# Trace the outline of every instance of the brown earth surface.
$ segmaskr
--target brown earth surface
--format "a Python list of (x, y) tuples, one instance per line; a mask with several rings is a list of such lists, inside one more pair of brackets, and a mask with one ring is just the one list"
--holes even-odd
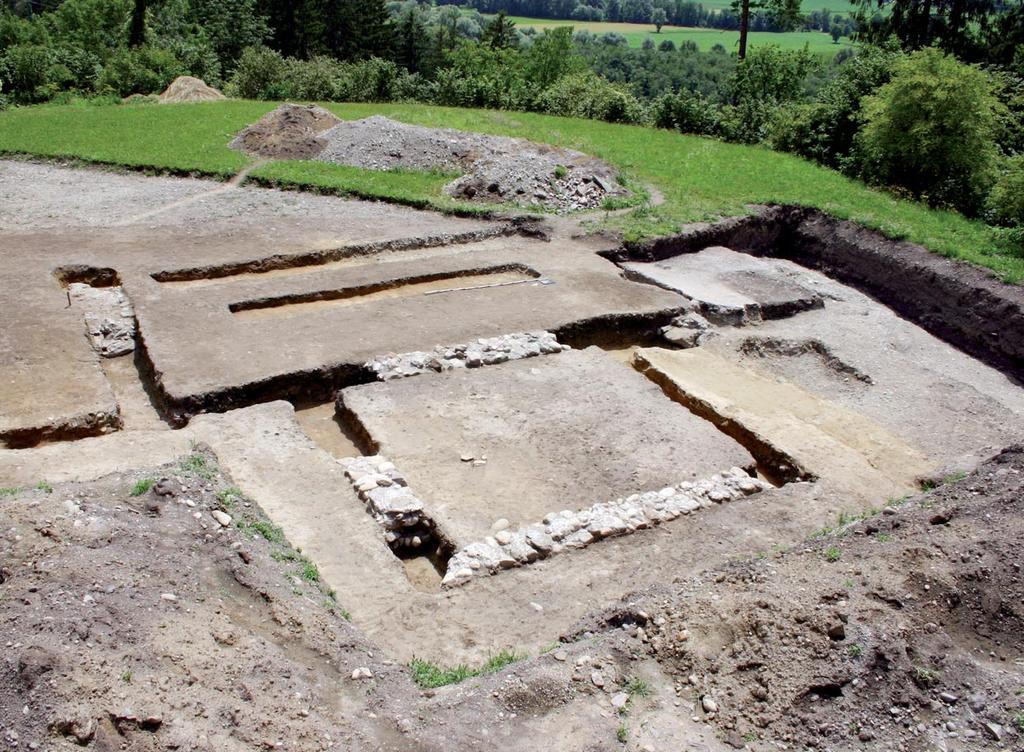
[[(638, 248), (585, 234), (567, 217), (539, 225), (463, 218), (379, 204), (222, 184), (0, 161), (0, 214), (7, 264), (0, 267), (7, 317), (0, 333), (0, 707), (0, 743), (13, 749), (643, 750), (899, 750), (1024, 749), (1021, 529), (1024, 393), (1020, 387), (1021, 291), (961, 264), (803, 210), (775, 208)], [(382, 509), (413, 494), (460, 552), (395, 544)], [(410, 667), (479, 666), (503, 650), (527, 659), (435, 689), (417, 686)], [(343, 457), (378, 452), (372, 473), (352, 481)], [(738, 474), (733, 494), (721, 480), (734, 462), (762, 480)], [(474, 570), (441, 586), (449, 561)], [(516, 333), (546, 328), (554, 348)], [(542, 515), (533, 544), (514, 536)], [(383, 361), (401, 366), (387, 382), (372, 367)]]
[[(251, 749), (442, 750), (779, 749), (1020, 749), (1024, 723), (1021, 674), (1024, 582), (1019, 555), (1024, 449), (1006, 450), (972, 474), (823, 537), (629, 595), (620, 605), (588, 616), (549, 650), (496, 674), (438, 690), (417, 690), (407, 668), (389, 661), (346, 620), (343, 594), (330, 595), (287, 542), (265, 540), (256, 530), (273, 531), (254, 503), (235, 494), (210, 455), (198, 450), (171, 466), (19, 492), (0, 506), (0, 637), (6, 646), (0, 666), (0, 726), (8, 746), (29, 749), (247, 750)], [(131, 495), (142, 479), (160, 480), (154, 489)], [(225, 511), (235, 518), (223, 528), (211, 510)], [(358, 668), (371, 676), (352, 679)]]

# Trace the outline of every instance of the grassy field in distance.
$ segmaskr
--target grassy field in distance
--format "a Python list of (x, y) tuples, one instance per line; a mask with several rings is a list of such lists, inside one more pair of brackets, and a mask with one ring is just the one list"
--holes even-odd
[[(672, 40), (677, 46), (687, 41), (695, 41), (701, 50), (706, 51), (716, 44), (721, 44), (728, 50), (734, 50), (738, 43), (739, 32), (705, 28), (666, 26), (657, 34), (653, 25), (641, 24), (552, 20), (521, 17), (509, 17), (519, 27), (550, 28), (561, 26), (572, 26), (577, 30), (586, 30), (596, 34), (615, 32), (623, 35), (632, 47), (641, 47), (645, 39), (651, 39), (656, 45), (667, 39)], [(834, 43), (830, 35), (823, 32), (750, 32), (748, 44), (752, 46), (763, 44), (775, 44), (785, 49), (801, 49), (806, 43), (812, 53), (833, 56), (842, 49), (852, 47), (852, 42), (847, 38), (841, 39), (839, 43)]]
[[(748, 213), (750, 204), (780, 203), (813, 206), (841, 218), (854, 220), (894, 238), (907, 239), (942, 254), (988, 267), (1008, 281), (1024, 282), (1024, 259), (996, 253), (989, 227), (953, 212), (933, 210), (920, 203), (900, 199), (808, 161), (762, 147), (733, 144), (656, 129), (527, 113), (451, 108), (409, 104), (329, 104), (324, 105), (345, 120), (379, 114), (407, 123), (521, 137), (576, 149), (608, 161), (632, 179), (657, 187), (666, 199), (662, 205), (603, 220), (633, 240), (676, 231), (685, 223)], [(252, 164), (247, 157), (226, 147), (233, 135), (277, 105), (272, 102), (229, 100), (220, 102), (193, 104), (50, 105), (15, 108), (0, 113), (0, 152), (77, 159), (97, 163), (227, 177)], [(382, 172), (308, 161), (273, 161), (256, 168), (251, 176), (270, 184), (400, 202), (414, 206), (486, 210), (487, 204), (467, 207), (442, 194), (450, 176), (423, 172)]]

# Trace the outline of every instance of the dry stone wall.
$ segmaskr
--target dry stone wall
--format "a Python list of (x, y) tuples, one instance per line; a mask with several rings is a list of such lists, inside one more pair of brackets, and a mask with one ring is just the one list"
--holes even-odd
[(740, 499), (771, 488), (770, 484), (750, 476), (740, 468), (732, 469), (696, 482), (685, 482), (654, 492), (633, 495), (613, 501), (598, 503), (579, 511), (567, 510), (546, 515), (542, 522), (510, 530), (504, 520), (496, 521), (494, 534), (458, 550), (449, 561), (442, 587), (448, 588), (460, 585), (476, 577), (523, 565), (565, 551), (585, 547), (601, 539), (620, 536), (651, 527), (710, 506)]
[(366, 367), (376, 374), (379, 380), (384, 381), (427, 373), (440, 372), (461, 368), (473, 368), (570, 350), (570, 346), (559, 343), (554, 334), (546, 331), (517, 333), (488, 338), (483, 338), (471, 343), (448, 346), (438, 346), (428, 352), (414, 352), (382, 356), (366, 363)]

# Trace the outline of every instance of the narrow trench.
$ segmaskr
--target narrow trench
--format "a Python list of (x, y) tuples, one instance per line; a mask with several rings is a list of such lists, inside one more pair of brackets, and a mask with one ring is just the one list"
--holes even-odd
[[(402, 564), (407, 578), (415, 589), (423, 592), (436, 593), (447, 570), (447, 564), (454, 552), (454, 546), (440, 530), (432, 519), (426, 516), (421, 524), (401, 530), (401, 535), (385, 535), (385, 543)], [(322, 449), (338, 459), (376, 454), (380, 449), (354, 416), (338, 409), (335, 402), (314, 402), (295, 400), (293, 404), (297, 421), (309, 438)]]
[(539, 280), (540, 274), (531, 268), (518, 264), (501, 265), (429, 274), (351, 287), (330, 289), (240, 301), (231, 304), (227, 307), (234, 315), (248, 317), (274, 315), (288, 315), (318, 308), (362, 304), (382, 299), (391, 299), (448, 292), (476, 287), (498, 286)]
[(168, 430), (174, 427), (172, 422), (165, 416), (160, 407), (160, 402), (152, 383), (143, 376), (143, 356), (137, 347), (132, 353), (113, 358), (100, 358), (100, 364), (117, 402), (122, 422), (122, 431), (142, 430)]

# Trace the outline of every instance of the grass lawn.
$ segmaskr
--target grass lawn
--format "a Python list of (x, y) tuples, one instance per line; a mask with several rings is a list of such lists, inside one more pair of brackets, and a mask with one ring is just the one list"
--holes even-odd
[[(538, 19), (512, 16), (511, 20), (521, 27), (550, 28), (561, 26), (572, 26), (577, 30), (585, 30), (598, 34), (614, 32), (624, 35), (630, 46), (640, 48), (646, 39), (651, 39), (656, 45), (665, 40), (671, 40), (678, 46), (687, 41), (694, 41), (702, 51), (706, 51), (716, 44), (721, 44), (728, 50), (734, 50), (738, 45), (739, 31), (726, 31), (707, 28), (664, 26), (661, 33), (656, 33), (654, 25), (642, 24)], [(751, 47), (767, 44), (775, 44), (785, 49), (801, 49), (807, 44), (811, 52), (831, 58), (842, 49), (852, 47), (852, 42), (847, 38), (842, 38), (838, 44), (834, 43), (830, 35), (820, 31), (812, 32), (749, 32), (748, 43)]]
[[(632, 240), (675, 231), (684, 223), (746, 213), (749, 203), (791, 203), (817, 207), (841, 218), (849, 218), (892, 237), (908, 239), (940, 253), (991, 268), (1008, 281), (1024, 282), (1024, 259), (1000, 255), (993, 250), (989, 228), (955, 213), (932, 210), (918, 203), (898, 199), (799, 158), (758, 147), (735, 145), (661, 130), (531, 114), (398, 104), (327, 104), (328, 108), (346, 120), (381, 114), (404, 122), (514, 136), (575, 148), (607, 160), (631, 176), (656, 186), (665, 195), (664, 205), (614, 220)], [(233, 101), (178, 105), (47, 106), (13, 109), (0, 114), (0, 152), (75, 158), (96, 162), (229, 176), (248, 164), (247, 158), (225, 147), (236, 132), (275, 106), (272, 102)], [(438, 173), (378, 172), (311, 162), (270, 162), (255, 169), (252, 176), (268, 181), (447, 209), (467, 207), (443, 196), (441, 189), (450, 177)]]

